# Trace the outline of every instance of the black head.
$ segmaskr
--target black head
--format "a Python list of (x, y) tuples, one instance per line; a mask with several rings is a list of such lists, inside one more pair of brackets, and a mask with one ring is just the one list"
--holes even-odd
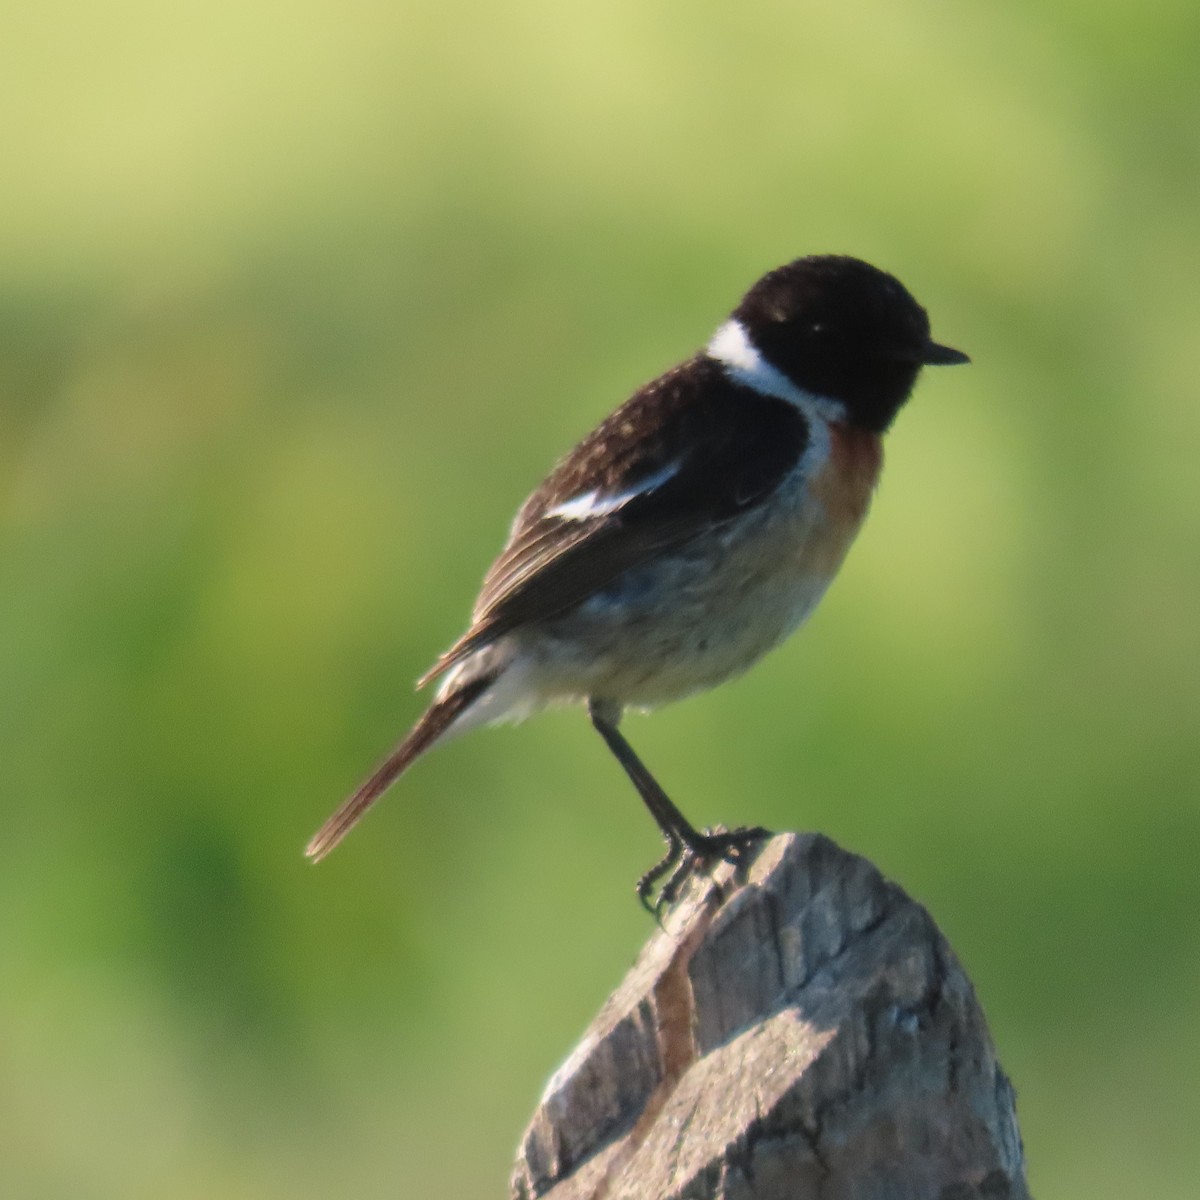
[(856, 258), (830, 255), (805, 257), (772, 271), (754, 284), (733, 313), (762, 355), (802, 389), (842, 401), (854, 421), (882, 433), (909, 396), (922, 365), (965, 363), (968, 356), (932, 341), (927, 313), (894, 277)]

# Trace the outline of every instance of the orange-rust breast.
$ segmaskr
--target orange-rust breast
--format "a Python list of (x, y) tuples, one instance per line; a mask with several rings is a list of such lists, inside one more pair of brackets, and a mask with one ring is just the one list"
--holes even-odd
[(830, 454), (822, 470), (809, 484), (809, 492), (824, 508), (825, 522), (818, 555), (831, 572), (837, 569), (866, 515), (882, 464), (882, 440), (877, 434), (842, 424), (830, 424)]

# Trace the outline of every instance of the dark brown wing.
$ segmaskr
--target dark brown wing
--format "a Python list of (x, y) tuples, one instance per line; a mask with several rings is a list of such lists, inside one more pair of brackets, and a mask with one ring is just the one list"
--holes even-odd
[(520, 508), (508, 543), (486, 576), (469, 629), (420, 682), (432, 680), (473, 651), (522, 626), (557, 616), (614, 583), (620, 576), (763, 502), (797, 465), (809, 440), (806, 421), (795, 405), (730, 382), (718, 364), (700, 356), (646, 386), (584, 439)]

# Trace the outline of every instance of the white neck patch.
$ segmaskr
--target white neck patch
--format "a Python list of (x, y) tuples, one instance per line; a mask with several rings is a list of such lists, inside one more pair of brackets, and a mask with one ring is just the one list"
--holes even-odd
[(706, 348), (707, 355), (724, 366), (731, 380), (760, 394), (790, 402), (807, 414), (816, 413), (827, 421), (839, 422), (845, 419), (845, 409), (842, 402), (801, 389), (764, 358), (739, 320), (729, 319), (718, 328)]

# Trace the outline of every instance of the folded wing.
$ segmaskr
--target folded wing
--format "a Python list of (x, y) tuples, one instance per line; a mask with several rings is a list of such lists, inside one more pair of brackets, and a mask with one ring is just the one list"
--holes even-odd
[(806, 420), (795, 404), (731, 382), (718, 365), (700, 358), (646, 386), (588, 436), (525, 502), (516, 518), (508, 542), (486, 576), (469, 629), (420, 682), (432, 680), (476, 650), (525, 625), (556, 617), (614, 583), (623, 573), (651, 561), (763, 503), (799, 465), (810, 436)]

